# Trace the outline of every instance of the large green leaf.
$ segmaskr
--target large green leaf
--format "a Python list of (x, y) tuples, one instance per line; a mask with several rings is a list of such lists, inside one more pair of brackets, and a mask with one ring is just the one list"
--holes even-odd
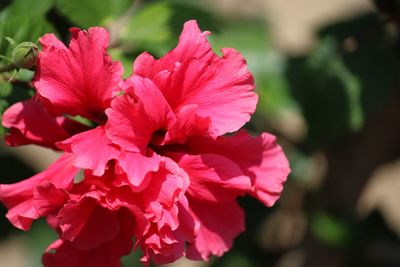
[(301, 106), (304, 116), (308, 124), (308, 137), (311, 143), (318, 144), (331, 140), (349, 131), (351, 128), (358, 129), (360, 126), (362, 118), (358, 96), (359, 88), (357, 80), (348, 70), (342, 61), (337, 51), (337, 45), (334, 39), (330, 38), (323, 39), (314, 52), (305, 58), (294, 58), (289, 61), (288, 75), (293, 95)]
[(129, 6), (132, 2), (132, 0), (84, 0), (86, 1), (78, 0), (55, 0), (55, 4), (57, 9), (66, 17), (76, 25), (74, 26), (85, 28), (92, 26), (96, 26), (103, 25), (103, 26), (119, 17), (127, 10)]
[[(0, 13), (0, 55), (2, 55), (0, 62), (0, 64), (8, 64), (11, 56), (14, 45), (26, 41), (36, 42), (39, 37), (48, 32), (54, 32), (54, 28), (46, 21), (45, 16), (46, 13), (52, 5), (53, 0), (35, 0), (29, 1), (19, 0), (15, 0)], [(3, 80), (0, 83), (0, 114), (10, 105), (20, 100), (26, 99), (30, 97), (29, 92), (29, 88), (15, 85), (12, 85)], [(33, 72), (25, 70), (20, 70), (22, 71), (10, 73), (11, 76), (21, 81), (28, 81), (32, 78)], [(4, 134), (4, 128), (0, 127), (0, 135)]]
[(35, 17), (30, 17), (25, 15), (10, 13), (6, 15), (0, 16), (0, 54), (3, 55), (10, 56), (12, 51), (9, 41), (7, 41), (5, 37), (10, 37), (17, 43), (25, 41), (37, 42), (38, 38), (46, 33), (51, 32), (55, 32), (54, 28), (43, 17), (39, 16)]
[[(21, 84), (23, 83), (13, 83), (13, 84), (3, 81), (1, 82), (0, 83), (0, 115), (11, 105), (17, 102), (23, 101), (32, 97), (34, 93), (32, 88), (31, 88), (26, 85)], [(0, 125), (0, 135), (3, 135), (5, 132), (4, 128)], [(1, 117), (0, 120), (1, 122)]]
[[(0, 81), (0, 98), (4, 98), (8, 97), (11, 94), (12, 90), (12, 85), (9, 83), (5, 81)], [(3, 110), (2, 111), (0, 107), (0, 112), (4, 111)]]
[(215, 33), (219, 32), (222, 21), (217, 15), (212, 13), (212, 10), (207, 9), (205, 5), (201, 5), (201, 1), (187, 0), (172, 0), (170, 1), (173, 14), (171, 18), (169, 23), (172, 31), (175, 35), (175, 37), (178, 37), (182, 29), (182, 25), (187, 21), (193, 19), (197, 21), (199, 25), (202, 30), (207, 30)]
[(131, 52), (138, 50), (144, 50), (152, 52), (157, 56), (163, 55), (176, 44), (183, 25), (187, 20), (196, 19), (202, 29), (215, 31), (215, 18), (208, 12), (192, 3), (185, 1), (164, 1), (162, 2), (156, 2), (144, 5), (137, 11), (122, 29), (119, 38), (120, 43), (124, 50)]
[(172, 34), (168, 23), (171, 18), (172, 14), (171, 6), (167, 3), (160, 3), (150, 4), (144, 7), (132, 16), (132, 17), (128, 22), (121, 30), (120, 36), (120, 41), (124, 46), (126, 50), (132, 51), (135, 49), (140, 48), (157, 52), (160, 54), (167, 51), (166, 45), (171, 41)]
[(398, 64), (393, 48), (388, 40), (382, 24), (376, 15), (365, 15), (346, 22), (336, 24), (325, 29), (320, 34), (320, 42), (310, 54), (302, 58), (293, 58), (289, 61), (287, 73), (292, 93), (300, 105), (308, 125), (308, 142), (312, 147), (332, 143), (340, 137), (359, 130), (368, 116), (382, 107), (395, 90), (398, 70)]
[(211, 14), (190, 2), (182, 1), (164, 1), (145, 4), (138, 9), (121, 29), (118, 37), (118, 41), (116, 46), (109, 51), (113, 57), (123, 63), (125, 71), (125, 76), (130, 75), (132, 63), (137, 55), (144, 51), (148, 51), (156, 57), (160, 57), (166, 53), (175, 46), (178, 41), (178, 37), (181, 32), (184, 22), (190, 19), (196, 19), (203, 30), (214, 30), (215, 28)]
[(357, 77), (360, 83), (361, 89), (360, 97), (363, 113), (368, 115), (382, 107), (395, 90), (397, 85), (399, 66), (397, 55), (392, 42), (383, 22), (377, 14), (368, 14), (351, 20), (328, 27), (321, 32), (321, 36), (330, 36), (334, 37), (338, 45), (338, 51), (345, 65), (349, 70), (353, 74)]
[(7, 7), (7, 12), (9, 12), (11, 16), (18, 15), (23, 15), (29, 17), (33, 17), (44, 16), (48, 10), (52, 7), (53, 3), (53, 0), (28, 0), (30, 1), (24, 0), (13, 0), (11, 4)]

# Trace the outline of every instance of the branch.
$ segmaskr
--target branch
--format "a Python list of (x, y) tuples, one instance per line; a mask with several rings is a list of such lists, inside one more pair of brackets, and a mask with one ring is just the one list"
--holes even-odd
[(119, 33), (122, 28), (129, 20), (136, 11), (139, 6), (140, 6), (141, 0), (133, 0), (131, 5), (124, 14), (112, 23), (108, 28), (109, 28), (110, 36), (110, 47), (115, 47), (116, 44), (118, 40)]
[(17, 68), (17, 66), (13, 63), (11, 63), (6, 65), (0, 66), (0, 73), (7, 72), (11, 71)]

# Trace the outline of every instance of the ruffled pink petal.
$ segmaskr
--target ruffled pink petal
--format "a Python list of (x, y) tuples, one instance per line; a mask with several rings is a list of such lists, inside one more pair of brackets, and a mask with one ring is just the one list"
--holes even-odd
[(58, 210), (68, 201), (69, 197), (67, 192), (63, 189), (56, 188), (53, 183), (45, 182), (35, 188), (33, 194), (33, 204), (35, 208), (42, 217), (48, 215), (54, 211)]
[(224, 56), (220, 57), (213, 53), (206, 37), (209, 32), (202, 33), (198, 27), (196, 21), (190, 21), (185, 24), (177, 47), (159, 60), (156, 60), (147, 53), (143, 54), (136, 59), (134, 66), (134, 74), (152, 79), (160, 89), (172, 108), (176, 112), (188, 105), (197, 105), (196, 115), (205, 118), (210, 118), (211, 122), (210, 134), (217, 136), (230, 132), (236, 131), (250, 119), (250, 115), (254, 112), (258, 98), (254, 91), (254, 83), (252, 75), (248, 70), (244, 59), (236, 50), (227, 48), (222, 50)]
[(283, 185), (286, 180), (290, 170), (288, 161), (280, 146), (276, 142), (276, 137), (265, 132), (261, 136), (253, 137), (244, 131), (241, 131), (235, 135), (224, 137), (218, 137), (216, 140), (208, 138), (192, 138), (186, 143), (187, 147), (191, 153), (201, 154), (206, 153), (210, 153), (220, 155), (230, 159), (238, 165), (245, 175), (249, 176), (252, 181), (252, 189), (250, 193), (268, 206), (272, 206), (280, 196), (283, 189)]
[(175, 203), (179, 201), (186, 191), (189, 185), (189, 178), (186, 172), (182, 169), (173, 161), (168, 158), (165, 158), (158, 172), (152, 173), (152, 177), (151, 182), (146, 189), (142, 191), (140, 195), (144, 208), (147, 212), (151, 213), (159, 219), (162, 217), (162, 213), (163, 207), (172, 207)]
[(54, 117), (50, 116), (41, 104), (33, 100), (28, 100), (16, 103), (6, 110), (2, 116), (2, 125), (5, 127), (10, 129), (10, 133), (6, 135), (5, 139), (7, 144), (13, 146), (28, 144), (36, 144), (48, 147), (55, 148), (54, 143), (68, 138), (69, 134), (62, 128)]
[(176, 235), (182, 236), (180, 237), (187, 242), (192, 242), (194, 241), (196, 237), (200, 227), (200, 223), (196, 218), (190, 209), (189, 205), (188, 200), (186, 197), (182, 197), (178, 203), (177, 202), (177, 206), (179, 209), (178, 217), (179, 219), (179, 228), (176, 232)]
[(94, 175), (99, 176), (103, 175), (108, 162), (112, 159), (116, 159), (119, 155), (119, 148), (113, 145), (106, 135), (103, 125), (94, 129), (80, 133), (62, 142), (57, 144), (58, 147), (66, 151), (75, 155), (74, 165), (77, 167), (92, 170)]
[[(241, 54), (233, 49), (227, 48), (222, 49), (222, 58), (216, 57), (211, 63), (205, 62), (194, 62), (185, 69), (185, 82), (182, 86), (182, 97), (180, 105), (181, 107), (192, 104), (199, 105), (196, 114), (202, 117), (207, 117), (211, 119), (211, 126), (210, 133), (217, 136), (240, 129), (244, 124), (250, 120), (250, 116), (255, 110), (258, 98), (254, 91), (254, 80), (247, 68), (245, 59), (241, 55)], [(189, 82), (187, 77), (193, 80)]]
[(184, 255), (186, 242), (193, 242), (199, 227), (199, 223), (195, 219), (189, 208), (188, 201), (184, 195), (189, 184), (187, 175), (178, 165), (168, 158), (165, 158), (165, 166), (156, 173), (153, 174), (152, 181), (147, 188), (143, 191), (141, 196), (146, 212), (146, 216), (151, 222), (151, 226), (145, 235), (144, 235), (137, 240), (144, 254), (140, 261), (146, 265), (151, 261), (157, 264), (168, 263), (175, 261)]
[[(151, 260), (158, 264), (172, 262), (185, 254), (184, 243), (189, 243), (187, 254), (190, 259), (208, 259), (210, 254), (221, 255), (230, 248), (233, 238), (244, 230), (243, 213), (233, 200), (251, 189), (250, 177), (244, 176), (239, 167), (230, 160), (222, 156), (210, 154), (194, 156), (170, 152), (167, 156), (175, 160), (178, 164), (190, 177), (190, 186), (186, 192), (186, 196), (190, 196), (189, 205), (185, 197), (181, 197), (177, 205), (176, 213), (164, 208), (162, 215), (156, 219), (158, 228), (151, 228), (149, 232), (143, 239), (141, 246), (145, 253), (142, 262), (146, 263)], [(229, 221), (229, 225), (225, 224)]]
[(151, 178), (151, 172), (157, 172), (163, 159), (162, 157), (154, 153), (150, 156), (145, 156), (140, 153), (123, 151), (119, 157), (118, 160), (119, 165), (126, 174), (131, 186), (133, 187), (134, 191), (138, 192), (142, 190), (147, 187), (150, 182)]
[[(150, 226), (147, 230), (137, 237), (137, 243), (142, 249), (145, 255), (141, 262), (146, 263), (152, 258), (155, 259), (156, 255), (161, 258), (177, 259), (183, 255), (185, 240), (185, 234), (190, 235), (190, 227), (195, 227), (195, 223), (188, 218), (189, 215), (185, 215), (183, 210), (179, 216), (180, 210), (185, 208), (184, 203), (179, 205), (189, 184), (187, 174), (175, 163), (167, 157), (162, 163), (158, 171), (151, 174), (151, 181), (147, 187), (140, 192), (127, 195), (123, 202), (133, 203), (131, 200), (136, 200), (138, 205), (144, 212), (144, 216), (151, 222)], [(179, 218), (184, 218), (185, 229), (180, 230), (181, 223)], [(195, 237), (190, 236), (190, 241)]]
[[(125, 216), (124, 212), (118, 212), (119, 228), (118, 235), (113, 239), (93, 249), (80, 249), (74, 246), (75, 243), (59, 239), (49, 246), (42, 258), (43, 265), (46, 267), (69, 267), (73, 266), (96, 267), (121, 267), (120, 259), (121, 257), (130, 253), (133, 245), (132, 238), (132, 230), (134, 226), (129, 216)], [(106, 226), (106, 222), (98, 221), (104, 227), (102, 231), (109, 231), (111, 226)], [(95, 235), (102, 235), (103, 232), (96, 232)]]
[(146, 267), (151, 260), (157, 264), (164, 264), (173, 262), (181, 257), (185, 255), (186, 243), (192, 243), (196, 238), (200, 225), (193, 214), (190, 210), (186, 197), (182, 197), (177, 204), (178, 218), (179, 224), (174, 231), (170, 224), (161, 224), (153, 223), (145, 235), (138, 239), (138, 241), (145, 255), (140, 260)]
[(178, 164), (190, 177), (190, 185), (187, 191), (187, 194), (196, 199), (209, 202), (220, 203), (229, 201), (230, 202), (240, 196), (251, 190), (251, 182), (249, 177), (245, 176), (240, 168), (231, 160), (223, 156), (213, 154), (191, 155), (178, 154), (176, 153), (168, 155), (176, 160)]
[(134, 74), (144, 77), (154, 78), (157, 85), (164, 90), (163, 92), (166, 96), (168, 100), (173, 99), (176, 92), (166, 90), (171, 88), (167, 88), (165, 83), (169, 82), (169, 71), (171, 71), (175, 68), (175, 64), (181, 62), (189, 61), (193, 59), (200, 58), (207, 60), (211, 59), (214, 55), (208, 42), (206, 36), (210, 34), (209, 32), (201, 32), (196, 21), (192, 20), (185, 23), (181, 34), (179, 40), (177, 47), (158, 60), (155, 60), (150, 54), (146, 53), (141, 54), (134, 62)]
[(109, 34), (104, 28), (94, 27), (84, 31), (74, 28), (70, 30), (72, 35), (68, 49), (52, 34), (47, 34), (40, 39), (43, 50), (39, 54), (39, 59), (36, 74), (33, 83), (39, 95), (48, 109), (55, 115), (62, 115), (66, 114), (75, 115), (79, 115), (97, 121), (102, 121), (105, 119), (104, 114), (104, 110), (109, 107), (112, 97), (119, 92), (118, 84), (121, 80), (121, 76), (123, 72), (122, 65), (118, 62), (112, 62), (110, 56), (106, 53), (109, 43)]
[(193, 260), (209, 260), (211, 255), (222, 256), (225, 252), (229, 250), (235, 237), (245, 230), (244, 219), (244, 212), (235, 201), (220, 203), (209, 203), (190, 198), (189, 201), (191, 210), (199, 221), (201, 225), (196, 238), (194, 242), (189, 244), (186, 253), (186, 257)]
[[(125, 95), (117, 97), (112, 101), (111, 108), (106, 111), (107, 115), (109, 119), (106, 126), (107, 134), (112, 141), (127, 150), (131, 151), (138, 152), (145, 148), (152, 139), (155, 132), (160, 131), (165, 131), (168, 127), (175, 119), (171, 109), (162, 94), (152, 81), (136, 76), (127, 80), (124, 86), (127, 88)], [(162, 135), (159, 139), (163, 139)]]
[[(168, 224), (171, 229), (175, 229), (179, 224), (179, 220), (177, 214), (177, 203), (180, 202), (189, 185), (189, 179), (185, 171), (180, 168), (175, 162), (168, 158), (161, 158), (163, 160), (154, 165), (157, 170), (146, 172), (146, 186), (139, 190), (131, 185), (127, 177), (117, 177), (116, 181), (112, 181), (111, 186), (115, 187), (107, 194), (107, 207), (114, 209), (119, 206), (123, 206), (129, 208), (136, 207), (142, 211), (145, 217), (155, 223), (160, 227)], [(93, 184), (93, 181), (86, 179), (83, 183)]]
[(201, 117), (196, 114), (198, 107), (197, 105), (187, 105), (180, 109), (176, 116), (176, 122), (170, 126), (166, 135), (165, 139), (165, 143), (184, 143), (189, 136), (198, 135), (204, 135), (208, 133), (210, 126), (210, 119)]
[[(171, 263), (175, 261), (184, 256), (185, 247), (184, 240), (177, 240), (172, 232), (168, 229), (169, 230), (165, 230), (165, 233), (155, 232), (147, 238), (143, 246), (145, 247), (144, 252), (145, 255), (139, 260), (146, 266), (148, 266), (150, 261), (151, 261), (158, 265)], [(172, 242), (167, 242), (168, 239), (175, 240)]]
[(62, 232), (61, 239), (73, 242), (75, 248), (86, 250), (94, 249), (116, 238), (120, 230), (119, 223), (116, 212), (112, 212), (97, 205), (95, 199), (85, 198), (79, 202), (65, 205), (58, 214), (59, 224)]
[[(141, 198), (137, 193), (131, 190), (127, 183), (123, 185), (115, 185), (115, 175), (112, 164), (102, 177), (95, 176), (90, 172), (85, 172), (85, 178), (82, 182), (75, 184), (73, 189), (69, 191), (72, 201), (65, 207), (71, 208), (76, 211), (77, 216), (81, 218), (73, 225), (68, 223), (62, 227), (70, 233), (66, 235), (73, 238), (78, 232), (80, 232), (89, 219), (90, 214), (93, 213), (93, 207), (102, 208), (109, 211), (118, 211), (118, 216), (121, 217), (121, 212), (126, 219), (127, 220), (133, 222), (135, 226), (130, 228), (134, 236), (141, 236), (148, 228), (148, 222), (144, 215)], [(69, 211), (63, 211), (57, 220), (57, 225), (59, 219), (70, 216)], [(63, 212), (66, 216), (62, 216)], [(67, 220), (73, 219), (72, 217)]]
[[(74, 177), (79, 170), (72, 165), (73, 156), (69, 154), (65, 154), (44, 171), (28, 179), (11, 185), (1, 184), (0, 187), (0, 199), (9, 210), (6, 216), (13, 225), (18, 228), (23, 230), (27, 230), (30, 228), (32, 221), (40, 217), (41, 209), (37, 210), (34, 204), (34, 190), (43, 183), (52, 183), (57, 188), (66, 189), (72, 185)], [(58, 202), (58, 197), (55, 202)], [(53, 201), (50, 198), (49, 201)]]
[(125, 255), (129, 254), (130, 248), (124, 246), (128, 246), (120, 243), (118, 241), (110, 242), (98, 248), (91, 250), (80, 250), (72, 246), (69, 242), (59, 239), (49, 246), (42, 258), (43, 267), (69, 267), (73, 266), (92, 267), (121, 267), (120, 258)]
[(186, 242), (192, 242), (195, 238), (195, 230), (197, 234), (199, 224), (194, 220), (194, 216), (188, 211), (184, 203), (183, 205), (179, 204), (179, 214), (184, 213), (179, 216), (179, 227), (172, 229), (169, 224), (162, 225), (154, 223), (145, 236), (141, 237), (139, 241), (141, 248), (145, 254), (141, 259), (141, 261), (146, 267), (151, 261), (157, 264), (165, 264), (173, 262), (185, 255), (186, 246)]

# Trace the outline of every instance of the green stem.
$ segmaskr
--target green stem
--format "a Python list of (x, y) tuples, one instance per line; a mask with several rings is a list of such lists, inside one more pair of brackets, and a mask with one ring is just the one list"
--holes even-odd
[(10, 64), (0, 66), (0, 73), (7, 72), (11, 71), (17, 68), (14, 63), (10, 63)]
[(131, 5), (127, 10), (125, 13), (112, 23), (110, 24), (108, 28), (110, 33), (110, 47), (115, 47), (118, 40), (119, 35), (120, 31), (123, 27), (135, 13), (141, 4), (141, 0), (134, 0)]

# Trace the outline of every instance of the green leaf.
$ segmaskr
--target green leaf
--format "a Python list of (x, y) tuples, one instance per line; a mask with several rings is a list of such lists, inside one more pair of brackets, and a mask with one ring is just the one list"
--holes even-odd
[[(1, 81), (3, 82), (0, 82), (0, 98), (5, 98), (9, 96), (11, 94), (12, 90), (12, 85), (9, 83), (5, 81)], [(0, 110), (1, 112), (1, 108)]]
[(143, 255), (143, 253), (140, 249), (132, 251), (129, 255), (128, 255), (121, 258), (121, 260), (122, 266), (126, 267), (133, 266), (139, 266), (140, 264), (140, 259)]
[(0, 99), (0, 113), (3, 113), (5, 110), (6, 109), (8, 108), (8, 102), (6, 100), (2, 99)]
[(16, 79), (20, 80), (21, 81), (27, 81), (25, 82), (31, 81), (34, 75), (34, 72), (26, 69), (19, 69), (16, 75)]
[[(37, 42), (38, 38), (46, 33), (51, 32), (55, 32), (54, 28), (42, 17), (31, 17), (24, 15), (12, 15), (8, 16), (0, 16), (0, 36), (6, 36), (13, 39), (17, 43), (25, 41)], [(4, 38), (0, 38), (0, 54), (4, 56), (11, 56), (12, 47), (8, 41)]]
[(171, 7), (168, 3), (162, 2), (160, 3), (150, 4), (144, 7), (134, 14), (128, 22), (121, 30), (119, 38), (121, 43), (123, 43), (124, 47), (128, 47), (126, 50), (132, 51), (138, 48), (144, 48), (155, 52), (161, 54), (169, 50), (164, 46), (172, 40), (172, 33), (168, 23), (173, 13)]
[[(0, 99), (0, 121), (2, 121), (2, 115), (6, 108), (9, 106), (7, 101), (3, 99)], [(0, 137), (4, 135), (6, 131), (4, 127), (3, 127), (1, 123), (0, 124)], [(1, 87), (0, 89), (1, 91)]]
[(130, 53), (142, 50), (148, 51), (156, 56), (160, 56), (166, 53), (176, 45), (179, 34), (181, 33), (184, 22), (191, 19), (196, 19), (202, 29), (212, 31), (216, 30), (214, 17), (208, 12), (193, 4), (181, 1), (161, 1), (145, 5), (138, 10), (121, 30), (119, 38), (119, 42), (124, 51)]
[(12, 88), (11, 92), (5, 99), (9, 104), (10, 105), (14, 104), (14, 103), (26, 100), (30, 98), (34, 95), (34, 89), (33, 89), (27, 85), (25, 85), (18, 83), (14, 83), (13, 85), (12, 83)]
[(377, 14), (371, 13), (328, 27), (321, 32), (321, 36), (333, 36), (339, 46), (338, 50), (345, 66), (358, 80), (361, 88), (360, 95), (360, 99), (362, 107), (362, 111), (365, 116), (381, 108), (397, 89), (397, 84), (399, 68), (398, 56), (390, 36), (381, 19)]
[(53, 0), (32, 0), (28, 1), (22, 0), (14, 0), (7, 8), (0, 12), (0, 55), (10, 57), (12, 48), (17, 44), (26, 41), (36, 42), (38, 38), (48, 32), (55, 32), (55, 31), (51, 24), (46, 21), (45, 16), (47, 12), (53, 5)]
[(289, 60), (287, 73), (292, 93), (300, 105), (304, 116), (308, 124), (308, 144), (313, 147), (331, 143), (338, 138), (361, 129), (367, 116), (382, 107), (393, 93), (396, 88), (397, 75), (399, 67), (394, 50), (389, 41), (383, 27), (376, 14), (370, 14), (331, 26), (323, 30), (320, 34), (320, 41), (316, 48), (308, 55), (302, 58), (293, 58)]
[(199, 1), (187, 0), (172, 0), (168, 2), (170, 2), (173, 13), (169, 23), (172, 31), (175, 35), (175, 37), (178, 37), (182, 29), (183, 24), (187, 21), (193, 19), (197, 21), (199, 25), (202, 30), (207, 30), (215, 33), (219, 32), (222, 21), (219, 17), (212, 13), (208, 9), (204, 9)]
[(317, 239), (326, 244), (337, 247), (342, 247), (346, 245), (350, 242), (350, 228), (348, 224), (341, 220), (325, 212), (320, 212), (316, 214), (311, 222), (310, 230), (314, 235)]
[(28, 1), (24, 0), (13, 0), (11, 4), (7, 7), (6, 12), (7, 12), (12, 16), (18, 15), (19, 16), (36, 17), (40, 17), (40, 16), (44, 17), (47, 11), (51, 8), (53, 4), (53, 0), (32, 0)]
[(6, 39), (11, 46), (12, 47), (14, 47), (16, 44), (15, 40), (10, 37), (6, 36), (4, 38)]
[(89, 127), (93, 127), (95, 126), (94, 123), (87, 119), (78, 115), (77, 116), (73, 116), (67, 115), (68, 118), (82, 124), (87, 126)]
[(65, 16), (72, 21), (75, 25), (79, 27), (86, 28), (93, 26), (105, 25), (123, 14), (127, 10), (129, 6), (132, 2), (131, 0), (104, 0), (100, 1), (96, 0), (55, 0), (55, 5), (58, 10)]
[(337, 50), (339, 46), (334, 38), (327, 37), (321, 41), (312, 54), (305, 58), (292, 58), (289, 62), (288, 75), (293, 95), (297, 100), (300, 105), (308, 125), (308, 139), (311, 144), (320, 144), (334, 139), (352, 130), (357, 130), (361, 127), (363, 120), (363, 116), (360, 101), (360, 87), (357, 77), (352, 74), (344, 64)]

